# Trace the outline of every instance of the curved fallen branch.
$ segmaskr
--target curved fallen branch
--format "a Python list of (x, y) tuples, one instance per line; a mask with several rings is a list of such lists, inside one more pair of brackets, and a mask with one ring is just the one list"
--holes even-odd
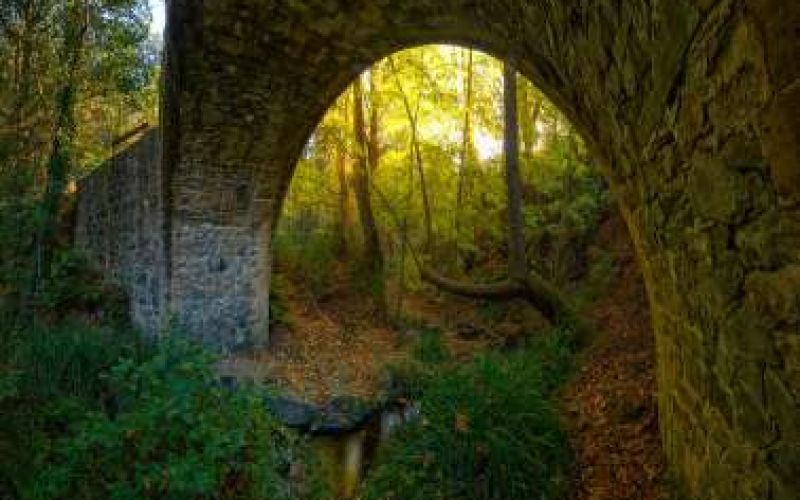
[(524, 281), (505, 280), (486, 284), (463, 282), (447, 277), (424, 265), (420, 265), (419, 270), (422, 280), (446, 292), (467, 298), (497, 300), (524, 299), (540, 312), (551, 324), (563, 326), (573, 331), (575, 342), (582, 343), (587, 337), (589, 328), (573, 306), (553, 284), (534, 273), (530, 273)]

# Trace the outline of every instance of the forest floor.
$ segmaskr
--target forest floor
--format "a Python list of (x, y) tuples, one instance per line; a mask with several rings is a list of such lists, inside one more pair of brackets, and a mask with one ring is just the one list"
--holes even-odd
[[(573, 498), (577, 500), (615, 500), (626, 499), (659, 500), (671, 498), (659, 433), (655, 389), (654, 341), (643, 283), (625, 228), (617, 218), (610, 218), (600, 227), (597, 244), (611, 251), (617, 264), (615, 281), (608, 292), (586, 307), (584, 312), (596, 328), (597, 336), (590, 345), (578, 354), (576, 373), (560, 393), (565, 423), (575, 456)], [(269, 349), (262, 352), (228, 359), (220, 363), (220, 371), (229, 375), (270, 381), (294, 396), (311, 402), (324, 403), (336, 396), (353, 395), (374, 401), (386, 385), (385, 367), (409, 357), (417, 329), (376, 324), (373, 304), (348, 289), (343, 278), (335, 280), (336, 293), (329, 294), (323, 299), (316, 299), (296, 285), (287, 285), (282, 295), (289, 321), (274, 330)], [(416, 324), (437, 326), (441, 331), (443, 343), (454, 358), (466, 360), (478, 353), (515, 340), (507, 315), (501, 320), (487, 321), (473, 302), (421, 293), (404, 295), (402, 310)], [(473, 325), (484, 334), (469, 340), (459, 333), (459, 325)], [(511, 320), (531, 322), (538, 319), (511, 315)]]
[[(314, 297), (300, 287), (289, 282), (280, 297), (286, 308), (287, 323), (273, 329), (269, 348), (259, 352), (227, 358), (218, 364), (218, 370), (224, 375), (271, 383), (294, 397), (321, 405), (338, 396), (348, 395), (376, 401), (388, 384), (386, 366), (403, 362), (412, 356), (413, 342), (419, 334), (419, 328), (405, 328), (375, 321), (375, 304), (342, 285), (333, 285), (338, 293), (330, 294), (323, 300)], [(482, 338), (467, 340), (460, 337), (446, 318), (473, 318), (470, 325), (478, 322), (471, 310), (475, 306), (455, 301), (444, 301), (422, 294), (405, 295), (403, 302), (405, 316), (415, 318), (416, 323), (438, 327), (442, 332), (442, 341), (450, 355), (457, 360), (466, 360), (490, 347), (490, 341)]]
[(611, 249), (617, 262), (616, 282), (605, 295), (587, 307), (586, 313), (599, 334), (589, 347), (579, 354), (577, 373), (561, 393), (568, 431), (575, 455), (574, 499), (610, 500), (615, 499), (665, 500), (674, 497), (669, 486), (659, 432), (656, 395), (654, 339), (643, 282), (626, 229), (618, 218), (610, 218), (600, 228), (597, 243)]

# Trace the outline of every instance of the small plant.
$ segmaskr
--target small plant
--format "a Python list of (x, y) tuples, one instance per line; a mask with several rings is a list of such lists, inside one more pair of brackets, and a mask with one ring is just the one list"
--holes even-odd
[(432, 328), (428, 327), (420, 330), (419, 336), (413, 347), (413, 354), (416, 359), (423, 363), (432, 364), (441, 363), (449, 359), (449, 354), (442, 340), (442, 332), (437, 328)]
[(276, 273), (272, 278), (271, 287), (269, 297), (269, 316), (270, 328), (280, 324), (291, 328), (292, 321), (285, 301), (285, 297), (288, 288), (288, 284), (285, 277), (281, 274)]

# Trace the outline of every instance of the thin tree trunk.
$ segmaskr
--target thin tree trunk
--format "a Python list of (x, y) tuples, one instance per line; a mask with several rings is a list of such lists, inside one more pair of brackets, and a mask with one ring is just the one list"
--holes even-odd
[(526, 83), (520, 83), (519, 87), (520, 91), (520, 96), (518, 101), (524, 109), (519, 116), (520, 117), (521, 141), (523, 154), (525, 158), (529, 158), (533, 156), (538, 136), (537, 124), (541, 113), (541, 101), (529, 87)]
[(425, 240), (425, 249), (426, 253), (432, 249), (433, 245), (433, 230), (431, 205), (426, 182), (424, 169), (424, 165), (418, 138), (418, 129), (416, 113), (412, 110), (408, 96), (403, 87), (398, 74), (394, 61), (391, 57), (388, 59), (399, 92), (400, 92), (411, 131), (411, 154), (414, 160), (420, 180), (420, 186), (423, 205), (423, 213), (426, 239)]
[(337, 252), (340, 258), (344, 258), (348, 254), (347, 235), (350, 225), (349, 196), (349, 188), (346, 169), (346, 157), (341, 145), (337, 144), (335, 148), (336, 166), (337, 175), (339, 186), (338, 200), (339, 204), (339, 215)]
[[(350, 199), (350, 181), (347, 170), (348, 163), (347, 146), (347, 131), (340, 134), (336, 143), (337, 155), (336, 166), (339, 185), (339, 205), (338, 250), (339, 256), (343, 258), (347, 256), (350, 250), (348, 243), (350, 232), (352, 225), (352, 219)], [(344, 130), (348, 129), (350, 125), (350, 109), (348, 100), (344, 99), (342, 105), (342, 109), (344, 125)]]
[(364, 102), (362, 85), (359, 77), (353, 85), (353, 118), (354, 134), (356, 139), (357, 153), (356, 167), (353, 177), (354, 187), (364, 238), (364, 255), (365, 263), (371, 272), (381, 272), (383, 268), (383, 260), (377, 227), (371, 205), (369, 190), (369, 183), (370, 169), (368, 163), (368, 139), (365, 124), (363, 106)]
[(82, 62), (85, 36), (88, 29), (88, 7), (85, 2), (75, 0), (72, 4), (69, 17), (65, 20), (66, 30), (62, 54), (67, 64), (65, 78), (56, 98), (56, 122), (50, 156), (47, 165), (47, 176), (45, 192), (41, 207), (42, 219), (37, 234), (35, 250), (36, 270), (34, 288), (37, 293), (41, 293), (44, 287), (44, 282), (50, 273), (53, 252), (56, 244), (55, 239), (59, 207), (73, 159), (73, 144), (76, 131), (75, 114), (75, 106), (80, 83), (78, 77)]
[(473, 53), (471, 49), (467, 49), (467, 62), (465, 84), (465, 100), (464, 119), (462, 133), (462, 139), (459, 163), (457, 186), (456, 204), (454, 216), (455, 242), (455, 256), (457, 260), (459, 256), (458, 245), (461, 229), (461, 221), (463, 213), (463, 209), (465, 185), (469, 172), (470, 153), (472, 145), (471, 136), (472, 132), (471, 127), (472, 100), (473, 70)]
[(379, 138), (380, 132), (380, 117), (379, 113), (380, 103), (380, 97), (378, 85), (378, 66), (376, 65), (370, 70), (370, 90), (369, 94), (370, 110), (370, 118), (368, 148), (368, 160), (370, 171), (375, 172), (379, 165), (381, 155)]
[(432, 210), (427, 185), (422, 155), (418, 138), (416, 118), (412, 124), (411, 145), (414, 152), (415, 162), (419, 179), (423, 204), (424, 220), (426, 239), (425, 247), (426, 251), (431, 251), (433, 247), (434, 236), (433, 235)]
[(519, 147), (518, 140), (519, 132), (517, 116), (517, 97), (516, 74), (514, 63), (508, 59), (504, 65), (504, 125), (504, 149), (507, 192), (508, 200), (507, 204), (509, 241), (509, 275), (512, 280), (519, 281), (524, 281), (528, 273), (528, 266), (525, 251), (523, 228), (524, 224), (522, 210), (522, 183), (519, 168)]

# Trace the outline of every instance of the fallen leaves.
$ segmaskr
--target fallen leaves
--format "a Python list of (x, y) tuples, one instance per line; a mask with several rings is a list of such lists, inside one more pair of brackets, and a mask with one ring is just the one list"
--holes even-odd
[(626, 499), (659, 500), (672, 498), (664, 482), (665, 466), (658, 426), (654, 373), (654, 343), (640, 274), (630, 254), (630, 249), (622, 247), (618, 260), (621, 264), (619, 281), (609, 294), (591, 308), (590, 314), (601, 333), (600, 337), (585, 354), (585, 362), (578, 375), (564, 390), (563, 405), (571, 442), (575, 452), (574, 498), (580, 500), (615, 500)]

